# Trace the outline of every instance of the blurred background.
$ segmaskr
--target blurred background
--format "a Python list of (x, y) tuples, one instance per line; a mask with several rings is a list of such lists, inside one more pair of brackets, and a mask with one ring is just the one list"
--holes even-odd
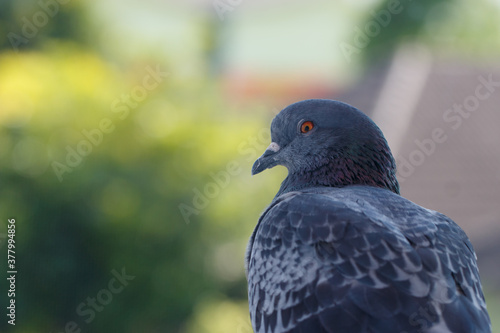
[(290, 103), (311, 97), (345, 100), (370, 115), (382, 128), (397, 160), (403, 196), (450, 216), (468, 233), (476, 250), (494, 331), (500, 331), (500, 268), (498, 261), (500, 230), (500, 0), (347, 1), (145, 0), (39, 0), (0, 0), (0, 248), (3, 258), (7, 252), (7, 219), (16, 219), (16, 326), (8, 325), (4, 312), (8, 304), (5, 257), (1, 261), (0, 332), (110, 332), (250, 333), (243, 257), (246, 244), (260, 214), (276, 192), (287, 171), (280, 167), (251, 178), (251, 165), (270, 143), (269, 124), (273, 116)]

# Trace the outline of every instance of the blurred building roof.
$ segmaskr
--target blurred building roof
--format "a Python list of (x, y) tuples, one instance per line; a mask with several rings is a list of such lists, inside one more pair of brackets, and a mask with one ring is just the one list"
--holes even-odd
[[(422, 206), (439, 211), (449, 216), (467, 232), (478, 254), (482, 278), (492, 283), (500, 282), (500, 269), (497, 255), (500, 251), (500, 156), (500, 64), (480, 64), (469, 61), (435, 59), (426, 49), (405, 47), (397, 52), (391, 60), (370, 70), (359, 84), (336, 98), (353, 105), (369, 114), (385, 133), (398, 164), (398, 177), (401, 183), (402, 195)], [(433, 141), (433, 131), (442, 134), (437, 136), (441, 142)], [(453, 111), (454, 105), (463, 106), (463, 112)], [(487, 80), (495, 82), (486, 85)]]

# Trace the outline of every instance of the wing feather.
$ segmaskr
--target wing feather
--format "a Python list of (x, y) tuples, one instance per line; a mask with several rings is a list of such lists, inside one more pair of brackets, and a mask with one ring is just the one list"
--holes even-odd
[(489, 320), (480, 284), (474, 251), (464, 232), (450, 219), (443, 215), (423, 208), (387, 190), (352, 185), (343, 189), (320, 188), (299, 192), (292, 192), (275, 200), (262, 216), (249, 244), (247, 258), (251, 318), (256, 332), (367, 332), (378, 333), (427, 331), (452, 332), (490, 332)]

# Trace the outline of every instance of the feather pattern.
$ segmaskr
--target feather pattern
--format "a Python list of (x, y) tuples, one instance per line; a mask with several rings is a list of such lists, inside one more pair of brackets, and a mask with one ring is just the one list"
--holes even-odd
[(277, 198), (263, 214), (249, 244), (247, 255), (247, 264), (251, 318), (257, 333), (280, 332), (452, 332), (490, 332), (489, 320), (472, 246), (464, 232), (449, 218), (437, 212), (425, 209), (385, 189), (365, 186), (350, 186), (342, 188), (317, 187), (287, 194)]

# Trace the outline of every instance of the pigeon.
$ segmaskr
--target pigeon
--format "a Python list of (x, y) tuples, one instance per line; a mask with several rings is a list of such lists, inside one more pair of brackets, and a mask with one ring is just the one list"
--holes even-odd
[(273, 120), (271, 126), (271, 143), (252, 168), (253, 175), (278, 165), (286, 166), (288, 174), (270, 205), (263, 212), (249, 241), (245, 257), (250, 316), (255, 333), (302, 332), (317, 333), (390, 333), (431, 332), (476, 333), (491, 332), (491, 324), (482, 290), (474, 249), (465, 232), (450, 218), (438, 212), (424, 208), (402, 197), (396, 177), (396, 164), (384, 135), (374, 122), (358, 109), (339, 101), (312, 99), (295, 103), (282, 110)]

